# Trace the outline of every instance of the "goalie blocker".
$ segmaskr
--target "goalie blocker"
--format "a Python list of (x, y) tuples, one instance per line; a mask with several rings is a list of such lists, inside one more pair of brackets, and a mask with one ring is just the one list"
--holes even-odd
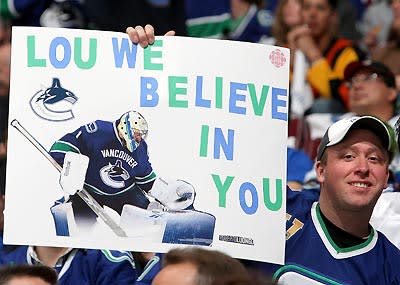
[(168, 209), (166, 210), (182, 210), (192, 208), (194, 202), (195, 196), (195, 191), (193, 186), (189, 183), (183, 180), (174, 180), (158, 177), (157, 178), (148, 194)]

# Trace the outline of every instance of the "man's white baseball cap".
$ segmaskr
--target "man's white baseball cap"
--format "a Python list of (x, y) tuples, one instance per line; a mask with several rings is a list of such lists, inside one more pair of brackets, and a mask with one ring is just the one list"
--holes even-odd
[(369, 130), (375, 134), (381, 141), (383, 146), (388, 152), (390, 162), (393, 157), (396, 150), (396, 144), (394, 136), (394, 132), (392, 128), (384, 122), (375, 117), (371, 116), (353, 116), (355, 117), (346, 118), (338, 121), (331, 125), (326, 132), (323, 137), (318, 147), (316, 159), (318, 161), (320, 161), (327, 147), (335, 145), (339, 143), (343, 140), (350, 130), (359, 129), (364, 129)]

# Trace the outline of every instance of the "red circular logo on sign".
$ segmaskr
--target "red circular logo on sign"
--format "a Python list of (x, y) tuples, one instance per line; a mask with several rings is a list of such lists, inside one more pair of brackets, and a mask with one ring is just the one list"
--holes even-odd
[(283, 66), (286, 62), (286, 58), (282, 52), (278, 49), (275, 50), (270, 53), (269, 58), (271, 62), (275, 67), (279, 68)]

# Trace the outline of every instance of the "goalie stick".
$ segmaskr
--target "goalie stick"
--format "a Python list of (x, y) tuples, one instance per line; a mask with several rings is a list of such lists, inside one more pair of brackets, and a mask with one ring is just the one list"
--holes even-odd
[[(91, 208), (96, 215), (102, 219), (107, 226), (109, 226), (112, 231), (118, 236), (123, 237), (127, 237), (125, 232), (105, 211), (102, 207), (89, 193), (85, 188), (84, 188), (77, 192), (77, 193), (82, 200)], [(61, 173), (62, 167), (58, 163), (36, 139), (21, 125), (17, 119), (13, 119), (10, 124), (22, 134), (46, 159)]]

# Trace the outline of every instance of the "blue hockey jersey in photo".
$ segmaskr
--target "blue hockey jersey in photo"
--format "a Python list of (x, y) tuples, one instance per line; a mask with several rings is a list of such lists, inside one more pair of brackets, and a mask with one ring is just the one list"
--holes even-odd
[(66, 152), (70, 151), (86, 155), (90, 159), (86, 176), (85, 184), (89, 190), (99, 195), (114, 196), (128, 191), (132, 191), (136, 184), (147, 190), (150, 188), (147, 184), (153, 182), (156, 176), (149, 161), (147, 145), (143, 139), (135, 151), (131, 152), (124, 146), (117, 133), (116, 122), (110, 122), (98, 120), (81, 127), (71, 133), (67, 134), (59, 140), (55, 142), (51, 148), (50, 153), (55, 160), (61, 165), (63, 165), (63, 160)]

